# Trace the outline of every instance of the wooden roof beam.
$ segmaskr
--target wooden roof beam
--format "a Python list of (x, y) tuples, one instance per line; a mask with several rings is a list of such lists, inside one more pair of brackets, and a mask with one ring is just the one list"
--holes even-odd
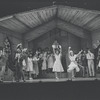
[(27, 27), (29, 29), (31, 29), (31, 27), (30, 27), (24, 23), (15, 16), (13, 18), (15, 19), (23, 25)]
[(96, 16), (86, 23), (83, 27), (87, 26), (88, 25), (92, 22), (97, 18), (100, 17), (100, 15), (98, 15)]
[(34, 29), (30, 32), (24, 35), (24, 39), (27, 41), (30, 41), (37, 38), (45, 33), (46, 33), (51, 30), (55, 28), (56, 28), (56, 21), (54, 20), (51, 21), (41, 26), (39, 26), (35, 29)]
[(88, 38), (89, 37), (88, 33), (89, 35), (89, 31), (87, 31), (77, 26), (70, 23), (68, 23), (60, 19), (58, 19), (57, 22), (57, 28), (58, 28), (71, 33), (79, 37), (84, 38)]

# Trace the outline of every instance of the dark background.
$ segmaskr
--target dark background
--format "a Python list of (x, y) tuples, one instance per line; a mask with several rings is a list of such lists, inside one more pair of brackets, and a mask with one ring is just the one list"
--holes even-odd
[(30, 10), (39, 8), (47, 6), (49, 6), (53, 5), (53, 2), (55, 1), (54, 5), (55, 4), (62, 4), (64, 5), (78, 7), (87, 9), (96, 10), (100, 10), (100, 0), (4, 0), (0, 0), (0, 17), (7, 16), (12, 14), (16, 14), (16, 13)]

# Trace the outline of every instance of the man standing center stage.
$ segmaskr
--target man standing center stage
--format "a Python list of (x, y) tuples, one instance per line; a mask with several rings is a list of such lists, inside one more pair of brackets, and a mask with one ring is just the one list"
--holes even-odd
[(90, 77), (94, 77), (95, 76), (94, 67), (94, 55), (88, 48), (88, 53), (86, 55), (87, 60), (88, 64), (88, 68)]

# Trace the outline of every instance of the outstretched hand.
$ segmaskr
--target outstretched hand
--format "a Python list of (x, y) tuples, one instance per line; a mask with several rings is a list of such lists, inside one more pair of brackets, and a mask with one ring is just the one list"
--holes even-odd
[(82, 52), (84, 50), (79, 51)]
[(71, 49), (71, 47), (67, 48), (70, 49)]

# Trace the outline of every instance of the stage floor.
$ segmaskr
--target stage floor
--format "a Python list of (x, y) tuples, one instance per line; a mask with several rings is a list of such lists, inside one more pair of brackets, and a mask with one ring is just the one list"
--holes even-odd
[(52, 78), (54, 79), (38, 79), (26, 80), (26, 82), (20, 81), (21, 82), (11, 81), (5, 81), (2, 83), (9, 83), (7, 84), (12, 83), (41, 83), (39, 82), (43, 83), (46, 82), (44, 83), (49, 82), (61, 82), (74, 81), (72, 82), (77, 81), (100, 81), (100, 78), (76, 78), (70, 79), (66, 78), (56, 79)]

